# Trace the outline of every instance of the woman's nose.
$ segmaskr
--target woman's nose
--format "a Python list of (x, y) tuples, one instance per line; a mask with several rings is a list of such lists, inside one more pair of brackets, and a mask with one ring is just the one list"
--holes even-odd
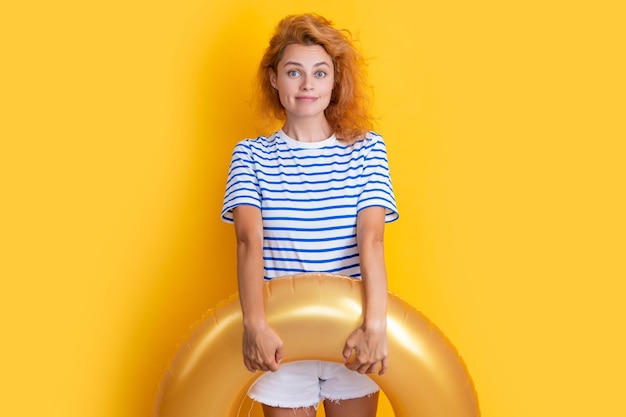
[(311, 77), (305, 76), (301, 78), (303, 79), (302, 80), (301, 89), (305, 91), (308, 91), (313, 89), (313, 85), (310, 78)]

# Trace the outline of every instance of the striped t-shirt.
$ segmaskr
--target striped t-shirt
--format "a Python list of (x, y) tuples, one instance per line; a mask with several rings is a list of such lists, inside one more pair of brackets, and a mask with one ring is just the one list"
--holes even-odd
[(282, 276), (306, 272), (331, 273), (360, 278), (360, 265), (356, 239), (356, 219), (358, 211), (371, 206), (383, 206), (386, 210), (386, 222), (395, 221), (398, 215), (390, 178), (385, 146), (382, 137), (372, 132), (363, 139), (349, 145), (336, 139), (335, 135), (323, 141), (310, 143), (296, 141), (280, 130), (271, 136), (242, 140), (234, 149), (230, 165), (221, 217), (224, 221), (233, 223), (232, 209), (240, 205), (250, 205), (260, 208), (262, 213), (264, 242), (263, 246), (264, 276), (266, 280)]

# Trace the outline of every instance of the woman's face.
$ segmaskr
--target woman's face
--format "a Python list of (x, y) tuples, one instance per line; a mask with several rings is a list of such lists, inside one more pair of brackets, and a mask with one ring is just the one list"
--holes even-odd
[(285, 109), (288, 119), (325, 117), (323, 112), (329, 105), (334, 84), (334, 66), (331, 58), (320, 45), (311, 45), (291, 44), (285, 48), (284, 53), (277, 66), (276, 72), (270, 72), (270, 82), (278, 91), (281, 103)]

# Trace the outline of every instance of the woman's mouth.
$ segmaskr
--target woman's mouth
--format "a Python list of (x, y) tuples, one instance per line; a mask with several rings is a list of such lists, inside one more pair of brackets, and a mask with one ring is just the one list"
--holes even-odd
[(318, 98), (319, 97), (309, 96), (300, 96), (295, 98), (297, 99), (297, 100), (305, 102), (313, 102), (317, 100)]

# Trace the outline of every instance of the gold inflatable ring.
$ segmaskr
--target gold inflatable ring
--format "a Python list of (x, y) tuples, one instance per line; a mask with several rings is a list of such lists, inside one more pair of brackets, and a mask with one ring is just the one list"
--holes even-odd
[[(480, 415), (475, 390), (462, 360), (443, 334), (418, 311), (391, 293), (388, 300), (388, 323), (389, 367), (385, 375), (368, 374), (381, 388), (387, 397), (397, 417), (476, 417)], [(161, 381), (155, 404), (154, 417), (237, 417), (248, 389), (261, 372), (251, 373), (244, 366), (241, 352), (242, 330), (242, 317), (238, 298), (235, 294), (206, 313), (190, 330), (185, 342), (180, 345)], [(265, 287), (265, 303), (268, 322), (284, 342), (284, 362), (310, 359), (343, 362), (342, 351), (348, 335), (361, 324), (362, 286), (360, 281), (335, 275), (321, 274), (304, 274), (271, 280)]]

